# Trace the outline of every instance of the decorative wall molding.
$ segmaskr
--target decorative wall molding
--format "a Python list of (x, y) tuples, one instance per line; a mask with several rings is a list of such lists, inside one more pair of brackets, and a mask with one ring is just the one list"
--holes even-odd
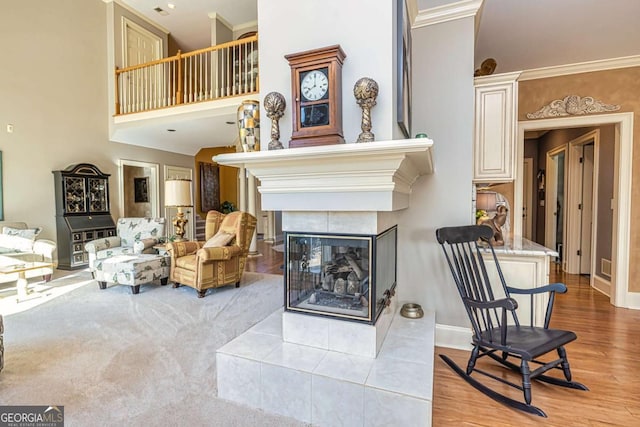
[(559, 117), (563, 116), (580, 115), (617, 111), (622, 107), (620, 105), (606, 104), (599, 100), (597, 100), (592, 97), (581, 97), (577, 95), (569, 95), (561, 100), (555, 100), (533, 113), (527, 113), (527, 119), (535, 119)]
[(519, 81), (532, 80), (567, 75), (582, 73), (602, 71), (607, 70), (640, 66), (640, 55), (631, 56), (616, 58), (597, 60), (579, 63), (560, 65), (527, 70), (522, 71)]
[(483, 3), (483, 0), (463, 0), (457, 2), (419, 11), (413, 24), (412, 29), (418, 28), (450, 21), (468, 17), (475, 17)]

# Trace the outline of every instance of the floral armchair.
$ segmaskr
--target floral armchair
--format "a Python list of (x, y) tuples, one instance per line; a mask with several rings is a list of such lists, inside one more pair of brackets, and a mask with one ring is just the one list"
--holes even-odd
[(153, 246), (159, 243), (161, 237), (165, 236), (165, 218), (119, 218), (116, 227), (117, 236), (97, 239), (87, 243), (85, 247), (89, 257), (89, 266), (90, 270), (95, 277), (96, 270), (100, 270), (104, 260), (113, 256), (128, 254), (155, 253)]
[(236, 211), (226, 215), (216, 211), (209, 211), (206, 218), (205, 231), (206, 242), (191, 241), (170, 243), (166, 248), (171, 257), (170, 278), (176, 288), (182, 284), (197, 289), (199, 298), (204, 297), (207, 289), (219, 287), (234, 283), (238, 288), (243, 272), (250, 245), (256, 226), (257, 219), (249, 213)]

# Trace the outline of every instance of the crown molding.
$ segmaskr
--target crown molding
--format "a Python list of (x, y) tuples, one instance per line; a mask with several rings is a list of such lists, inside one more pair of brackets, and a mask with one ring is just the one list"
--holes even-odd
[(219, 22), (229, 29), (229, 30), (233, 31), (233, 25), (227, 21), (224, 17), (215, 12), (212, 12), (208, 13), (208, 16), (211, 20)]
[(468, 17), (475, 17), (482, 6), (484, 0), (463, 0), (461, 1), (432, 8), (419, 11), (418, 12), (412, 28), (418, 28), (450, 21)]
[(631, 56), (616, 58), (599, 60), (556, 66), (545, 67), (527, 70), (523, 70), (518, 80), (521, 81), (538, 79), (568, 75), (582, 73), (601, 71), (607, 70), (640, 66), (640, 55)]
[(411, 23), (411, 27), (413, 27), (413, 23), (414, 23), (417, 17), (419, 11), (418, 10), (417, 1), (419, 0), (405, 0), (406, 2), (407, 9), (409, 18), (409, 22)]
[(255, 20), (251, 21), (240, 24), (234, 26), (233, 29), (234, 32), (242, 30), (249, 28), (254, 28), (258, 27), (258, 22), (259, 21)]

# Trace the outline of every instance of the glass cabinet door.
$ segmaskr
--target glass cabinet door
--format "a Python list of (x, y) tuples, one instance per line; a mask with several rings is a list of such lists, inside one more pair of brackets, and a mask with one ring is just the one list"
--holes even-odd
[(107, 184), (107, 179), (101, 178), (88, 178), (88, 182), (89, 190), (88, 194), (89, 198), (89, 212), (104, 212), (108, 211)]
[(77, 177), (64, 177), (64, 189), (65, 213), (79, 213), (86, 212), (86, 198), (85, 179)]

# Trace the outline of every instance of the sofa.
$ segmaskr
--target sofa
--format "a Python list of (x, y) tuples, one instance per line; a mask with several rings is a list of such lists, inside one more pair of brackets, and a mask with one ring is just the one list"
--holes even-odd
[(153, 254), (157, 251), (152, 247), (160, 243), (160, 239), (165, 236), (165, 218), (121, 218), (117, 220), (116, 229), (116, 236), (108, 237), (94, 240), (85, 244), (85, 249), (88, 254), (89, 260), (89, 268), (95, 279), (97, 271), (102, 269), (102, 265), (103, 261), (111, 257), (120, 255), (141, 254)]
[[(46, 262), (54, 264), (54, 268), (45, 268), (26, 271), (25, 278), (42, 277), (46, 280), (50, 280), (53, 270), (57, 265), (57, 243), (51, 240), (37, 238), (41, 231), (40, 227), (29, 228), (25, 222), (14, 222), (0, 221), (0, 267), (28, 262)], [(16, 272), (15, 274), (0, 274), (0, 283), (3, 283), (17, 280), (18, 276)]]

